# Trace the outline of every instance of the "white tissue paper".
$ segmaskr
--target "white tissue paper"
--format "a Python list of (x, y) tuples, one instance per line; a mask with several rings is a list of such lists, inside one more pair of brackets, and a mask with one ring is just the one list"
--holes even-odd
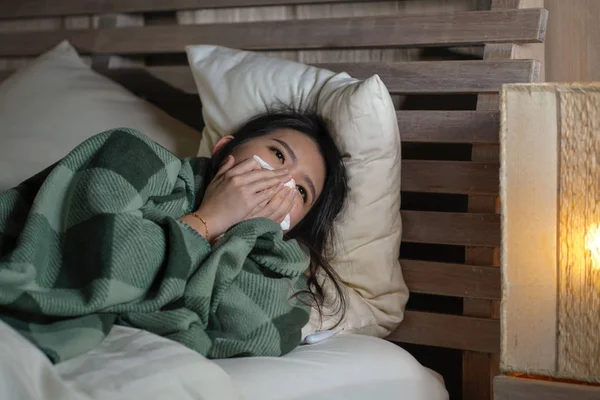
[[(263, 169), (271, 170), (275, 169), (272, 167), (258, 156), (254, 155), (253, 157), (260, 165)], [(280, 224), (281, 228), (285, 231), (289, 229), (290, 227), (290, 215), (288, 214)], [(296, 183), (292, 178), (291, 180), (285, 183), (284, 186), (286, 186), (292, 189), (296, 187)]]

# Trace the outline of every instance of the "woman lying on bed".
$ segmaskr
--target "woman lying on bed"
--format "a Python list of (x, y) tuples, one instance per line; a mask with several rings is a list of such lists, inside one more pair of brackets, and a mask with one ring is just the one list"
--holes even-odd
[[(33, 342), (55, 363), (87, 351), (102, 341), (115, 323), (144, 329), (179, 342), (211, 358), (242, 356), (279, 356), (299, 345), (301, 328), (308, 322), (310, 304), (320, 309), (325, 301), (319, 281), (328, 276), (341, 295), (341, 288), (326, 258), (325, 249), (331, 244), (333, 222), (344, 205), (347, 190), (344, 164), (323, 120), (311, 113), (275, 112), (256, 117), (216, 144), (212, 159), (194, 158), (181, 160), (140, 133), (129, 129), (116, 129), (93, 136), (77, 147), (60, 161), (11, 190), (0, 194), (0, 318)], [(291, 224), (284, 237), (280, 225), (288, 214)], [(337, 307), (343, 312), (343, 300)]]

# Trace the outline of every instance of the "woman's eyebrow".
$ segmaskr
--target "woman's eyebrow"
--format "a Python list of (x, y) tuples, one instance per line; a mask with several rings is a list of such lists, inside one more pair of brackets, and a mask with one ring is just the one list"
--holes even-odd
[(297, 160), (297, 157), (293, 150), (292, 149), (285, 141), (278, 139), (274, 138), (276, 139), (272, 139), (281, 145), (285, 148), (287, 153), (289, 154), (293, 161), (294, 162), (298, 161)]

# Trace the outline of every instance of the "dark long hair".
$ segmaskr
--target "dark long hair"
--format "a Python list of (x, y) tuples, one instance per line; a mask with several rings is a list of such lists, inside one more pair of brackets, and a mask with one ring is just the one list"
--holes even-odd
[[(348, 191), (346, 170), (342, 155), (334, 142), (327, 123), (320, 115), (312, 111), (300, 111), (287, 108), (280, 108), (255, 116), (240, 126), (233, 134), (233, 139), (229, 142), (213, 157), (211, 170), (215, 173), (226, 157), (239, 145), (248, 141), (274, 132), (281, 129), (291, 129), (303, 133), (315, 141), (324, 160), (326, 168), (326, 175), (322, 192), (313, 206), (304, 218), (290, 231), (286, 234), (287, 238), (295, 239), (309, 249), (311, 259), (308, 274), (308, 291), (303, 293), (309, 295), (312, 305), (316, 307), (321, 317), (325, 315), (325, 307), (329, 310), (328, 314), (340, 316), (338, 323), (342, 320), (346, 310), (346, 297), (344, 287), (338, 275), (330, 264), (335, 240), (334, 222), (343, 208), (346, 200)], [(327, 304), (320, 276), (322, 271), (337, 293), (334, 304)]]

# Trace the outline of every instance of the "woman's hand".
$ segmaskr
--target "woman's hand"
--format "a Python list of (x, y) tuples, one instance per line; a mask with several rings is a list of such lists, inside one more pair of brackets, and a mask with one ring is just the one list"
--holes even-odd
[(246, 219), (259, 218), (268, 218), (275, 222), (280, 224), (284, 219), (286, 215), (290, 213), (294, 206), (295, 202), (300, 196), (296, 188), (282, 187), (275, 196), (259, 204), (251, 214)]
[[(264, 170), (252, 157), (235, 166), (235, 160), (233, 156), (229, 156), (221, 167), (212, 181), (208, 186), (201, 204), (197, 212), (206, 222), (210, 236), (209, 241), (225, 232), (232, 226), (246, 219), (262, 204), (268, 203), (291, 177), (287, 174), (287, 170)], [(205, 232), (201, 229), (197, 229), (200, 233)]]

